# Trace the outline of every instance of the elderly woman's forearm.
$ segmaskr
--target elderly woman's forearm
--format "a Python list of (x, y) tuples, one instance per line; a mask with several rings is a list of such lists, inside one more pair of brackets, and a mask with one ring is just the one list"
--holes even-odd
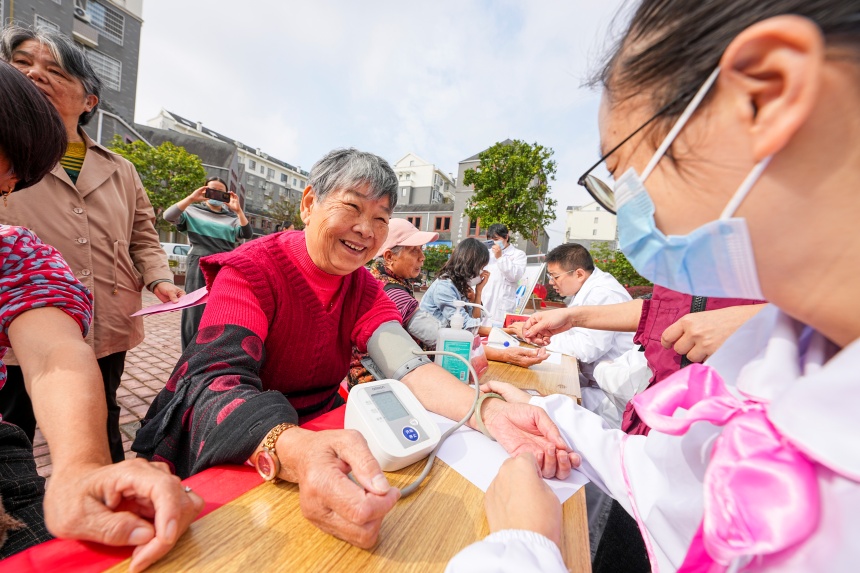
[[(27, 391), (31, 398), (36, 419), (51, 449), (52, 461), (58, 469), (73, 463), (90, 463), (101, 465), (110, 463), (105, 427), (107, 412), (101, 375), (91, 348), (87, 345), (76, 322), (58, 308), (41, 308), (25, 312), (13, 321), (9, 329), (10, 340), (22, 367)], [(51, 337), (45, 337), (44, 332), (51, 332)]]
[[(402, 381), (415, 395), (426, 409), (453, 420), (459, 420), (468, 413), (475, 396), (475, 391), (455, 378), (447, 371), (440, 366), (433, 363), (423, 365), (403, 377)], [(474, 423), (470, 420), (469, 425), (474, 427)]]

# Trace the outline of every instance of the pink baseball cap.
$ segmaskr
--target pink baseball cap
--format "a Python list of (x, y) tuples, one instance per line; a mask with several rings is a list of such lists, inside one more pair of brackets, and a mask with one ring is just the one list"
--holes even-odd
[(376, 255), (376, 257), (382, 256), (385, 251), (396, 246), (420, 246), (436, 240), (440, 234), (433, 232), (426, 232), (420, 231), (411, 223), (405, 219), (395, 218), (389, 219), (389, 233), (385, 242)]

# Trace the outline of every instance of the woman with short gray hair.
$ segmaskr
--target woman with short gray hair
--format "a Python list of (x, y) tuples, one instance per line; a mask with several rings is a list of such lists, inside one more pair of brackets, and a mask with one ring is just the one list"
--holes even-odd
[[(59, 250), (78, 279), (94, 295), (96, 311), (87, 341), (93, 348), (102, 373), (108, 408), (107, 430), (113, 462), (121, 461), (125, 458), (119, 428), (120, 407), (115, 399), (124, 367), (126, 352), (140, 343), (144, 338), (143, 319), (130, 317), (142, 306), (141, 290), (146, 286), (162, 301), (177, 300), (183, 292), (172, 283), (172, 276), (154, 226), (154, 212), (133, 165), (123, 158), (92, 141), (82, 128), (95, 115), (100, 100), (102, 85), (85, 55), (69, 38), (51, 29), (9, 26), (0, 31), (0, 57), (25, 74), (56, 108), (66, 128), (68, 147), (60, 162), (41, 182), (9, 199), (7, 208), (0, 210), (0, 223), (24, 226), (36, 231), (42, 240)], [(0, 392), (3, 420), (17, 424), (33, 440), (36, 422), (20, 368), (11, 352), (6, 359), (17, 366), (9, 366), (9, 380)], [(45, 202), (62, 207), (58, 210), (44, 209)]]
[[(353, 149), (331, 151), (313, 167), (300, 205), (305, 231), (285, 231), (254, 240), (231, 252), (205, 257), (200, 262), (210, 293), (196, 339), (186, 349), (164, 390), (155, 398), (132, 447), (146, 459), (167, 461), (182, 478), (217, 464), (251, 462), (266, 480), (283, 479), (299, 484), (303, 514), (323, 530), (364, 548), (374, 545), (383, 517), (400, 497), (397, 488), (391, 488), (363, 438), (354, 432), (339, 430), (313, 432), (294, 427), (344, 404), (338, 390), (348, 371), (353, 346), (367, 353), (385, 377), (401, 379), (427, 408), (454, 420), (466, 416), (475, 392), (428, 359), (401, 325), (401, 313), (364, 266), (385, 243), (398, 186), (395, 174), (385, 159)], [(498, 399), (483, 407), (484, 419), (501, 444), (511, 452), (531, 451), (545, 461), (545, 474), (566, 476), (572, 467), (568, 451), (543, 412), (523, 404), (513, 408)], [(360, 486), (346, 476), (351, 470)]]

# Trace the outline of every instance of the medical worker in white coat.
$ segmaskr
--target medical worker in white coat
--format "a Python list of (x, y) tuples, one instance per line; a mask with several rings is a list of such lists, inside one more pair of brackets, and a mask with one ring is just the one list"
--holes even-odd
[[(594, 370), (599, 362), (616, 360), (633, 347), (633, 333), (608, 331), (577, 327), (554, 335), (547, 349), (576, 357), (579, 361), (581, 393), (583, 404), (586, 408), (602, 416), (612, 428), (620, 428), (623, 408), (619, 409), (598, 385), (594, 377)], [(567, 243), (556, 247), (547, 254), (547, 274), (556, 291), (563, 296), (572, 297), (568, 306), (595, 306), (622, 303), (632, 300), (630, 295), (613, 276), (596, 267), (588, 250), (578, 243)]]
[[(763, 299), (773, 302), (740, 328), (704, 365), (693, 364), (633, 399), (638, 414), (653, 429), (646, 438), (604, 429), (600, 419), (561, 395), (530, 400), (549, 412), (572, 447), (582, 455), (581, 471), (621, 503), (640, 525), (653, 571), (856, 572), (860, 563), (860, 452), (856, 411), (860, 402), (860, 298), (858, 292), (860, 241), (860, 4), (843, 0), (722, 0), (718, 2), (643, 0), (599, 79), (605, 86), (600, 115), (603, 160), (616, 181), (613, 188), (586, 175), (581, 180), (597, 200), (618, 214), (620, 246), (637, 270), (655, 283), (695, 295)], [(505, 464), (485, 500), (492, 535), (463, 551), (450, 563), (450, 571), (566, 571), (558, 549), (562, 515), (525, 457)], [(551, 312), (539, 315), (526, 326), (526, 335), (537, 341), (568, 327)], [(510, 386), (491, 385), (510, 401), (529, 398)], [(839, 249), (827, 248), (838, 237)]]
[[(509, 242), (509, 230), (504, 224), (492, 224), (487, 231), (487, 239), (492, 240), (494, 244), (490, 247), (490, 261), (485, 269), (489, 274), (488, 282), (483, 291), (483, 305), (487, 312), (483, 322), (483, 326), (503, 326), (505, 314), (514, 312), (517, 302), (518, 281), (523, 277), (527, 263), (526, 253), (517, 248)], [(527, 296), (524, 292), (519, 296)]]

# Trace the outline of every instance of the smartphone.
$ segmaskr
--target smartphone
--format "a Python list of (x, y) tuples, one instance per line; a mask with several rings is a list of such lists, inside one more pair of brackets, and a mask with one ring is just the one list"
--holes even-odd
[(204, 193), (204, 195), (207, 199), (211, 199), (224, 202), (225, 203), (229, 203), (231, 197), (229, 192), (217, 190), (218, 189), (207, 188)]
[(492, 240), (486, 240), (482, 242), (489, 248), (492, 248), (494, 245), (494, 241)]

